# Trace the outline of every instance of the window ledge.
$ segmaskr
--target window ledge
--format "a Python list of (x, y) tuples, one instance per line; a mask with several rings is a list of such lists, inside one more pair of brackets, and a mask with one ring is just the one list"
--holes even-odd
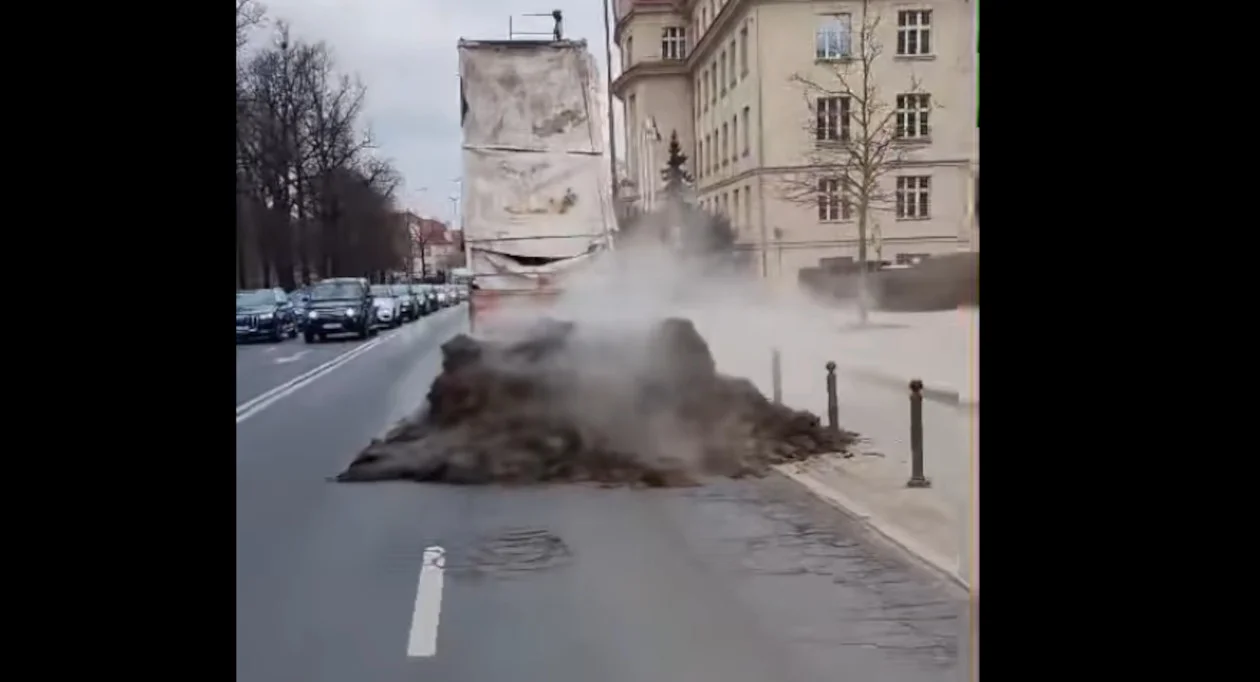
[(933, 61), (937, 58), (935, 54), (927, 54), (925, 55), (894, 55), (894, 60), (905, 61)]
[(847, 224), (851, 224), (855, 222), (851, 217), (847, 219), (825, 220), (821, 220), (817, 221), (821, 224), (832, 225)]
[(894, 143), (900, 146), (929, 146), (932, 144), (932, 140), (931, 136), (925, 136), (925, 137), (895, 138)]
[(815, 139), (814, 144), (815, 148), (842, 149), (851, 142), (848, 140), (821, 140)]
[(854, 57), (850, 56), (844, 56), (840, 57), (815, 57), (815, 64), (820, 65), (845, 64), (849, 64), (855, 61)]
[(895, 220), (898, 222), (916, 222), (929, 221), (933, 219), (930, 215), (925, 217), (897, 217)]

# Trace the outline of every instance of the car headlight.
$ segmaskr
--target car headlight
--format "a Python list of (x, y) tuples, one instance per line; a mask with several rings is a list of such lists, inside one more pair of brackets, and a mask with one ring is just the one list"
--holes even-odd
[(353, 317), (357, 316), (357, 310), (353, 308), (347, 308), (345, 311), (346, 316)]
[(309, 319), (315, 319), (318, 317), (318, 313), (315, 311), (310, 311), (308, 314)]
[(274, 317), (274, 313), (270, 312), (266, 312), (259, 315), (259, 320), (269, 320)]

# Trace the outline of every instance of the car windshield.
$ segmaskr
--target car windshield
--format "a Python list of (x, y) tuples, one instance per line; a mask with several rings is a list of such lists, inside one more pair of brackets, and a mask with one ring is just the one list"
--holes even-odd
[(238, 292), (236, 296), (236, 304), (238, 307), (243, 306), (255, 306), (271, 304), (275, 302), (274, 292), (267, 290), (259, 290), (255, 291), (246, 291)]
[(389, 285), (373, 285), (371, 289), (372, 296), (383, 297), (393, 296), (393, 293)]
[(359, 284), (352, 282), (326, 282), (314, 286), (310, 291), (310, 300), (315, 301), (356, 298), (360, 296), (362, 291)]

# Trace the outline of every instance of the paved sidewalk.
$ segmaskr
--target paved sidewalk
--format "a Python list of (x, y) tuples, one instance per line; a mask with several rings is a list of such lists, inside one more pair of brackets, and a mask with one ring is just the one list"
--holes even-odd
[[(978, 311), (950, 311), (941, 313), (896, 314), (874, 313), (867, 328), (854, 329), (848, 316), (833, 314), (805, 325), (768, 318), (766, 324), (732, 333), (726, 323), (700, 314), (693, 318), (708, 341), (721, 371), (748, 377), (767, 395), (772, 395), (770, 349), (779, 346), (782, 360), (782, 397), (786, 404), (825, 416), (826, 412), (825, 364), (836, 361), (839, 424), (863, 436), (859, 454), (851, 458), (826, 456), (805, 464), (780, 467), (780, 471), (826, 500), (866, 522), (870, 527), (953, 579), (977, 591), (978, 572), (972, 570), (978, 539), (976, 479), (978, 444)], [(920, 377), (928, 388), (923, 402), (925, 471), (933, 486), (927, 489), (906, 489), (910, 471), (908, 381)]]

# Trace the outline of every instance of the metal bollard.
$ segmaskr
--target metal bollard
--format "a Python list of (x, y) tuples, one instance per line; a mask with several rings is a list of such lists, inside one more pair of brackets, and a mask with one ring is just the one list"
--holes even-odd
[(838, 418), (838, 404), (836, 374), (835, 375), (836, 365), (834, 362), (830, 361), (825, 366), (827, 371), (826, 380), (828, 427), (834, 431), (839, 431)]
[(772, 349), (772, 382), (773, 402), (776, 404), (782, 404), (782, 384), (781, 361), (781, 354), (777, 347)]
[(910, 416), (911, 466), (912, 470), (911, 476), (906, 485), (911, 488), (926, 488), (931, 487), (931, 481), (924, 476), (923, 448), (922, 395), (923, 384), (921, 380), (915, 379), (909, 383), (910, 393)]

